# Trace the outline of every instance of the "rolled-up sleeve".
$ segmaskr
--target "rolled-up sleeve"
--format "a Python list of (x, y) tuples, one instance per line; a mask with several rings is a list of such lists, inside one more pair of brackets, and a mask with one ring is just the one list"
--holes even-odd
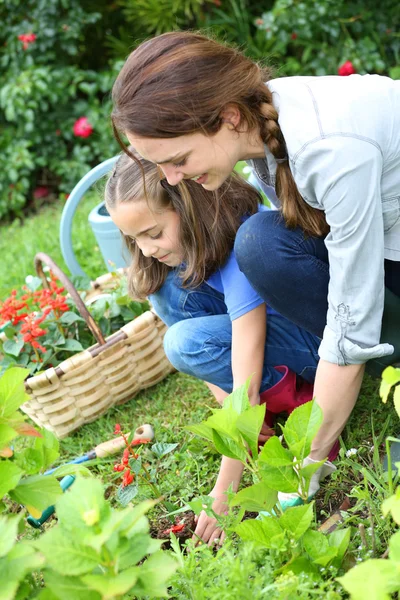
[(325, 211), (330, 230), (325, 242), (329, 255), (330, 280), (328, 294), (328, 306), (327, 323), (319, 350), (320, 357), (326, 361), (340, 365), (364, 363), (370, 359), (392, 354), (393, 346), (380, 342), (381, 325), (384, 301), (384, 230), (382, 214), (380, 182), (382, 174), (382, 157), (380, 149), (369, 141), (355, 137), (339, 134), (317, 140), (304, 148), (292, 165), (295, 179), (301, 194), (310, 205)]

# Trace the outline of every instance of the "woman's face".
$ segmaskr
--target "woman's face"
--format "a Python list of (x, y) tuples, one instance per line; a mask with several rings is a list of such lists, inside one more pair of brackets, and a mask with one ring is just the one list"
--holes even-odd
[(236, 163), (243, 157), (240, 136), (230, 124), (224, 122), (215, 136), (207, 136), (198, 132), (173, 138), (156, 138), (138, 137), (133, 134), (126, 134), (129, 142), (143, 158), (160, 166), (169, 184), (176, 185), (183, 179), (192, 179), (209, 191), (217, 190), (232, 172)]
[(144, 256), (154, 258), (171, 267), (179, 266), (183, 261), (179, 241), (179, 226), (180, 220), (178, 215), (175, 211), (167, 209), (157, 212), (152, 211), (145, 200), (119, 203), (113, 209), (109, 209), (111, 218), (123, 234), (133, 239)]

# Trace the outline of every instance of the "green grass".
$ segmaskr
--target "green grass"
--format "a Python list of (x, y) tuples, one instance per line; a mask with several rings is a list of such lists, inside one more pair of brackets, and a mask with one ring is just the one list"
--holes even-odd
[[(2, 258), (0, 264), (0, 301), (5, 299), (13, 288), (21, 286), (24, 282), (27, 275), (34, 274), (33, 260), (38, 251), (48, 254), (69, 276), (69, 272), (62, 257), (59, 239), (59, 226), (64, 203), (59, 200), (52, 204), (42, 206), (38, 212), (29, 216), (23, 220), (17, 219), (10, 223), (0, 224), (0, 254)], [(88, 215), (92, 208), (100, 202), (99, 195), (93, 192), (85, 197), (79, 206), (74, 218), (72, 234), (73, 240), (73, 247), (78, 261), (86, 273), (93, 279), (107, 270), (88, 221)]]

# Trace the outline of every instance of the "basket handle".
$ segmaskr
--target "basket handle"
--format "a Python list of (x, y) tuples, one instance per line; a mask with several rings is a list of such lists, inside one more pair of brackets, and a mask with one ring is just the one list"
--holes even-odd
[(39, 253), (35, 255), (34, 262), (35, 268), (38, 275), (41, 279), (44, 287), (51, 288), (43, 270), (43, 263), (45, 263), (63, 284), (74, 301), (77, 308), (81, 316), (84, 320), (97, 341), (99, 345), (104, 345), (106, 342), (102, 333), (99, 327), (89, 312), (74, 286), (68, 277), (48, 255), (44, 253)]

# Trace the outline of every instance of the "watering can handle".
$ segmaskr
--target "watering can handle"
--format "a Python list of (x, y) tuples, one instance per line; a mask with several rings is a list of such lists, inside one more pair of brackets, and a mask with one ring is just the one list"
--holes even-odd
[(36, 271), (42, 281), (44, 287), (49, 289), (50, 285), (44, 272), (42, 263), (46, 264), (54, 274), (63, 284), (72, 298), (81, 316), (85, 321), (96, 340), (100, 345), (104, 345), (106, 342), (102, 333), (99, 327), (92, 317), (71, 281), (49, 256), (44, 253), (37, 253), (34, 259), (34, 263)]
[(60, 225), (60, 240), (62, 255), (70, 271), (74, 275), (85, 275), (77, 260), (72, 247), (72, 222), (75, 211), (81, 199), (87, 190), (98, 180), (111, 170), (120, 155), (115, 156), (115, 157), (105, 160), (90, 171), (79, 181), (72, 191), (63, 209)]

